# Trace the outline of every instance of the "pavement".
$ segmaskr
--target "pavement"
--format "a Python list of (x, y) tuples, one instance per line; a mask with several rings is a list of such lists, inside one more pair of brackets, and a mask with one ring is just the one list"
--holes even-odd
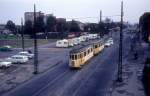
[[(11, 90), (12, 90), (17, 87), (21, 84), (25, 82), (26, 82), (32, 78), (36, 77), (33, 73), (34, 67), (33, 63), (33, 59), (32, 59), (27, 62), (28, 63), (22, 64), (14, 64), (8, 68), (1, 68), (0, 71), (0, 96), (5, 93), (6, 93)], [(47, 44), (40, 46), (38, 50), (40, 54), (39, 55), (38, 62), (39, 60), (39, 73), (43, 73), (57, 65), (64, 60), (63, 56), (67, 56), (68, 50), (69, 49), (59, 48), (53, 48), (54, 44), (53, 42), (51, 43), (50, 41), (49, 46)], [(16, 54), (20, 51), (22, 51), (22, 49), (18, 48), (16, 48), (12, 50), (14, 51), (4, 52), (0, 52), (0, 58), (6, 58), (12, 56)], [(32, 47), (25, 50), (31, 49), (33, 53), (33, 49)]]
[[(124, 52), (123, 57), (124, 57), (123, 59), (122, 76), (123, 80), (122, 82), (118, 82), (114, 81), (114, 83), (112, 87), (111, 94), (110, 96), (146, 96), (144, 92), (144, 90), (142, 82), (142, 78), (144, 63), (146, 57), (146, 53), (145, 51), (146, 51), (145, 47), (139, 44), (138, 40), (137, 43), (138, 41), (137, 45), (136, 42), (134, 45), (135, 51), (132, 51), (130, 49), (130, 45), (134, 42), (130, 42), (132, 41), (131, 39), (131, 35), (129, 34), (124, 34), (127, 39), (124, 39), (124, 42), (127, 42), (123, 45), (125, 46), (129, 46), (128, 47), (124, 47), (123, 54)], [(134, 59), (134, 52), (136, 51), (138, 54), (138, 59)]]

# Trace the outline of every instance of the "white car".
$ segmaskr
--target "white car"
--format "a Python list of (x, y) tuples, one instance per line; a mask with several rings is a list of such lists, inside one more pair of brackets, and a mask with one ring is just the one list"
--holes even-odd
[(112, 44), (110, 42), (106, 42), (105, 45), (107, 47), (108, 47)]
[(113, 40), (113, 38), (109, 38), (108, 40)]
[(18, 55), (14, 55), (14, 56), (7, 58), (6, 57), (6, 61), (14, 63), (25, 63), (29, 60), (27, 56)]
[(60, 40), (56, 41), (56, 47), (65, 47), (63, 48), (69, 47), (69, 41), (66, 39), (62, 39), (64, 40)]
[(11, 66), (12, 64), (13, 63), (8, 61), (2, 60), (0, 60), (0, 67), (6, 67), (6, 68)]
[(109, 40), (109, 42), (112, 46), (114, 44), (113, 41), (114, 40)]
[(114, 39), (110, 38), (106, 41), (105, 46), (107, 47), (114, 44), (113, 40)]
[(32, 54), (27, 51), (22, 51), (21, 53), (20, 51), (17, 55), (27, 56), (30, 60), (31, 59), (34, 57), (34, 54)]

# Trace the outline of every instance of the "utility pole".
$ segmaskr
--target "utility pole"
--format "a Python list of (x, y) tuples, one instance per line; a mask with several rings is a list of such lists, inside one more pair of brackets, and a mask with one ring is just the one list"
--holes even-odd
[(36, 29), (36, 7), (34, 3), (34, 23), (33, 28), (34, 42), (34, 72), (32, 73), (37, 74), (38, 74), (38, 53), (37, 42)]
[[(102, 25), (102, 11), (100, 9), (100, 13), (99, 16), (100, 14), (99, 19), (99, 27), (102, 26), (101, 23)], [(104, 34), (101, 32), (98, 34), (101, 36)], [(100, 29), (101, 28), (99, 28), (99, 29)]]
[(118, 82), (122, 82), (122, 47), (123, 43), (122, 45), (123, 37), (123, 0), (121, 3), (121, 18), (120, 31), (120, 36), (119, 49), (119, 58), (118, 71), (118, 76), (117, 80)]
[(100, 24), (102, 21), (102, 11), (100, 9)]
[(25, 48), (24, 45), (24, 32), (23, 23), (23, 19), (21, 17), (21, 32), (22, 42), (22, 46), (23, 52)]

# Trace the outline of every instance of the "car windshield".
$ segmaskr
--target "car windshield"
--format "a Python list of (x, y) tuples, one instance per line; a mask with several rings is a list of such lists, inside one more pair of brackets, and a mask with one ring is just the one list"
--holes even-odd
[(27, 55), (27, 53), (18, 53), (21, 55)]

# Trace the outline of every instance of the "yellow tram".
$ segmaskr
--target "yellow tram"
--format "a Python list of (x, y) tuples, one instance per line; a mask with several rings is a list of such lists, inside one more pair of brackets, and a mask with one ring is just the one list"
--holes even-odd
[(93, 45), (93, 54), (96, 55), (104, 49), (104, 43), (103, 45), (102, 41), (98, 41), (100, 42), (94, 42)]
[(72, 68), (80, 68), (83, 66), (81, 65), (87, 64), (85, 63), (89, 60), (95, 55), (102, 51), (103, 48), (104, 50), (104, 44), (101, 42), (97, 42), (93, 43), (89, 45), (80, 47), (81, 48), (74, 49), (71, 51), (70, 51), (69, 66)]
[(92, 56), (93, 58), (93, 46), (89, 45), (91, 46), (88, 46), (84, 47), (86, 46), (76, 49), (72, 50), (70, 53), (69, 66), (73, 68), (81, 68), (81, 65), (84, 65), (86, 61), (88, 61)]

